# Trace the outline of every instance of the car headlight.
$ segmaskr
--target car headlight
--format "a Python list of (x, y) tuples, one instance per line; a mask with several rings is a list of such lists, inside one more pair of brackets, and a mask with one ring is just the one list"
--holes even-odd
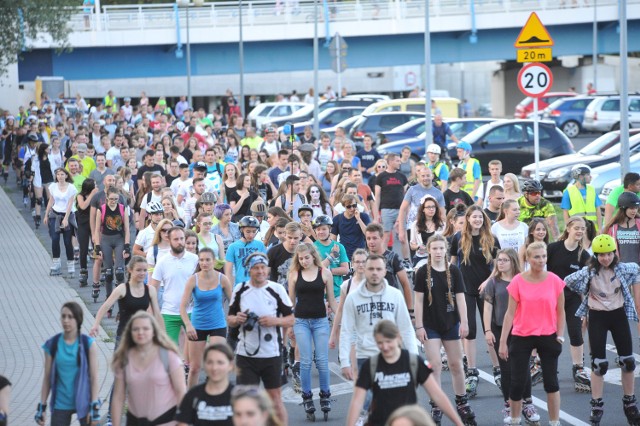
[(551, 171), (547, 176), (551, 179), (555, 179), (560, 178), (565, 176), (570, 172), (570, 168), (566, 167), (562, 168)]

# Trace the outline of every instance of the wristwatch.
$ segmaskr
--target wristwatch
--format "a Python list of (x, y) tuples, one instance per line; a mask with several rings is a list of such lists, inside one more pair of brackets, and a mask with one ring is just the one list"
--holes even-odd
[(563, 336), (557, 336), (556, 340), (560, 343), (562, 343), (560, 344), (564, 343), (565, 339)]

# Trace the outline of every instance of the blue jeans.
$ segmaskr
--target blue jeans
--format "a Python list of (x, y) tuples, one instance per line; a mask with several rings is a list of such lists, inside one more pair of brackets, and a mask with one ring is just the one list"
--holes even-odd
[(311, 393), (311, 367), (313, 359), (313, 350), (315, 347), (316, 364), (319, 372), (320, 390), (324, 392), (330, 392), (330, 374), (328, 364), (328, 343), (330, 332), (329, 320), (325, 317), (314, 319), (304, 319), (296, 318), (295, 323), (293, 328), (300, 354), (300, 370), (302, 393)]

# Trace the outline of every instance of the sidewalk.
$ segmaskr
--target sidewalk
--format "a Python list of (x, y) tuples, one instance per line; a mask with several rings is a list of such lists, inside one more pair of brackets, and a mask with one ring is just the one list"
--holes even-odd
[[(96, 320), (75, 290), (71, 289), (62, 277), (49, 277), (50, 256), (4, 191), (0, 190), (0, 281), (0, 373), (13, 383), (9, 416), (10, 424), (21, 425), (34, 424), (34, 416), (40, 396), (44, 367), (44, 353), (41, 346), (47, 339), (61, 331), (60, 319), (60, 307), (67, 301), (77, 301), (84, 309), (83, 333), (87, 333)], [(100, 399), (107, 399), (113, 378), (109, 366), (114, 346), (102, 328), (97, 339), (100, 391)], [(103, 404), (101, 411), (106, 412), (107, 404)]]

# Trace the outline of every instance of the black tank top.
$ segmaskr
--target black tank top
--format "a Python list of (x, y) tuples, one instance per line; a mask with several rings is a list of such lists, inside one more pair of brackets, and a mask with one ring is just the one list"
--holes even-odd
[(298, 271), (298, 277), (295, 286), (297, 303), (296, 301), (295, 314), (296, 318), (309, 319), (326, 318), (326, 310), (324, 302), (325, 284), (322, 278), (321, 268), (318, 268), (318, 272), (316, 278), (310, 282), (306, 281), (302, 276), (302, 271)]
[(138, 298), (133, 296), (131, 293), (129, 283), (126, 283), (126, 296), (118, 300), (118, 303), (120, 315), (117, 331), (117, 335), (121, 336), (127, 323), (134, 314), (139, 311), (144, 311), (148, 309), (150, 305), (149, 289), (147, 285), (144, 285), (144, 295)]

